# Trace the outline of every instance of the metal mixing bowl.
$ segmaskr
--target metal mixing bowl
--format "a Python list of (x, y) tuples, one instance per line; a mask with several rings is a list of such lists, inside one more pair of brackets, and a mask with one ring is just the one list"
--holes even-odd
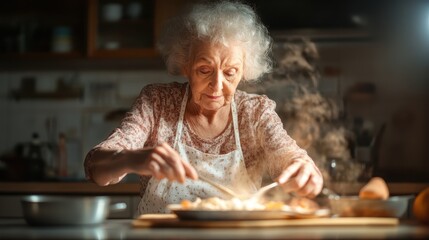
[(106, 196), (59, 196), (37, 195), (24, 196), (21, 201), (22, 205), (23, 213), (27, 223), (31, 225), (74, 225), (97, 224), (102, 223), (107, 217), (110, 210), (117, 210), (126, 208), (126, 203), (118, 203), (110, 206), (110, 198)]

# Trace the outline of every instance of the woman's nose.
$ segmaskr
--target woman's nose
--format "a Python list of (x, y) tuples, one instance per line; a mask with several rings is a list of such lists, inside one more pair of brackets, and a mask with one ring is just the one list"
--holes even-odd
[(210, 82), (211, 87), (215, 90), (221, 90), (223, 88), (223, 84), (224, 76), (222, 72), (217, 72), (213, 77), (211, 80), (211, 84)]

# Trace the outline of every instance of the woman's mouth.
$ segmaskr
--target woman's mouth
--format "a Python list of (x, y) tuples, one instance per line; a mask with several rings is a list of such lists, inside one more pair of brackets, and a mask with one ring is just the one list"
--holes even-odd
[(210, 95), (206, 95), (209, 99), (214, 100), (220, 99), (222, 96), (216, 96)]

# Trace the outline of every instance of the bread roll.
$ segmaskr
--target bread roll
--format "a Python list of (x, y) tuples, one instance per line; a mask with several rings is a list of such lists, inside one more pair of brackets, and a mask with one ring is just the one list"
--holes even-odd
[(386, 183), (382, 178), (378, 177), (374, 177), (363, 187), (362, 187), (359, 193), (359, 197), (362, 199), (376, 199), (385, 200), (389, 198), (389, 191), (388, 187)]
[(419, 193), (418, 194), (415, 199), (413, 205), (413, 213), (417, 220), (421, 221), (421, 222), (429, 225), (429, 187), (427, 187)]

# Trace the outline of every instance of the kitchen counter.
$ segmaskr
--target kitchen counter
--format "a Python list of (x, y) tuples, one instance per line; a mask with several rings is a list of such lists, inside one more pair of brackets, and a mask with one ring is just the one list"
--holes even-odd
[(107, 239), (260, 239), (370, 239), (429, 239), (429, 227), (410, 221), (402, 222), (397, 226), (329, 226), (281, 227), (247, 228), (133, 228), (131, 225), (132, 219), (118, 220), (107, 220), (104, 224), (93, 226), (63, 227), (32, 227), (27, 225), (23, 219), (0, 219), (0, 239)]
[(137, 183), (121, 183), (113, 185), (105, 186), (99, 186), (93, 183), (89, 182), (0, 182), (0, 194), (67, 194), (100, 195), (134, 195), (138, 196), (139, 194), (140, 185)]
[[(139, 183), (119, 183), (119, 184), (102, 187), (90, 182), (0, 182), (0, 194), (15, 194), (42, 193), (47, 194), (51, 193), (56, 194), (83, 194), (100, 195), (104, 194), (111, 195), (138, 195), (140, 187)], [(391, 195), (412, 195), (417, 193), (429, 186), (429, 183), (389, 183), (388, 185)], [(333, 190), (343, 195), (353, 195), (357, 194), (364, 183), (337, 183), (332, 185)]]

